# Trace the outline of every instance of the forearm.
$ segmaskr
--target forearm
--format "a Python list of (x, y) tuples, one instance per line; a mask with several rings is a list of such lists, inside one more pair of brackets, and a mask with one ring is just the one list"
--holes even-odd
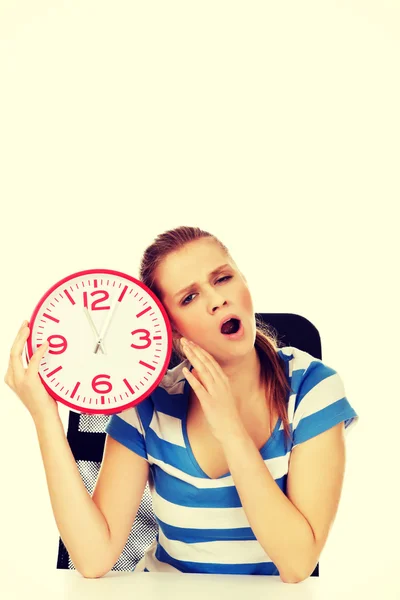
[(242, 505), (254, 534), (261, 545), (278, 569), (282, 579), (288, 582), (302, 581), (307, 575), (307, 571), (315, 555), (315, 542), (312, 530), (308, 522), (305, 518), (278, 486), (270, 473), (253, 441), (243, 426), (239, 425), (221, 443), (228, 463), (229, 469), (241, 500)]
[(50, 414), (45, 417), (34, 420), (35, 424), (47, 481), (53, 513), (62, 539), (77, 570), (84, 576), (96, 576), (107, 559), (108, 547), (110, 543), (108, 526), (103, 515), (89, 494), (80, 476), (78, 468), (65, 435), (62, 422), (58, 415)]

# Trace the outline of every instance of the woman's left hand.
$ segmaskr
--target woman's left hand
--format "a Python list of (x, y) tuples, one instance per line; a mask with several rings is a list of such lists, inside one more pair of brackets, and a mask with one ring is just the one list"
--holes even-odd
[(187, 368), (182, 371), (200, 401), (202, 408), (214, 436), (222, 443), (228, 435), (243, 426), (231, 388), (229, 380), (217, 362), (209, 353), (193, 342), (182, 344), (183, 351), (194, 368), (191, 373)]

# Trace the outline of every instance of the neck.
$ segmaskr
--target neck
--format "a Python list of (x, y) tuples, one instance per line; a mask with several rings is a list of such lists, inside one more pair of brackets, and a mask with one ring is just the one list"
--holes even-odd
[(259, 404), (260, 398), (264, 396), (264, 385), (261, 378), (261, 370), (260, 359), (254, 346), (252, 351), (245, 356), (232, 363), (232, 362), (220, 366), (230, 381), (231, 388), (240, 412), (254, 407)]

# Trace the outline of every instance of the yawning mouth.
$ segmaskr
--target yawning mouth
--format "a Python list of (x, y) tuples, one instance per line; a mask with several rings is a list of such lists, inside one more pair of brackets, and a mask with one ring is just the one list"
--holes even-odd
[(233, 334), (237, 332), (239, 330), (240, 326), (240, 320), (235, 318), (232, 318), (225, 322), (221, 327), (221, 333), (225, 335)]

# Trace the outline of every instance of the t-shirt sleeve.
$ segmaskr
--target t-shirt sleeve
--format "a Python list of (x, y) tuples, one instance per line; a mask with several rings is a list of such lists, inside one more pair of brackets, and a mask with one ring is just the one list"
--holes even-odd
[(344, 421), (345, 435), (353, 428), (360, 418), (347, 399), (343, 382), (339, 374), (334, 369), (317, 360), (311, 362), (304, 374), (297, 393), (296, 406), (293, 419), (293, 447), (323, 432)]
[(147, 460), (148, 458), (146, 447), (145, 432), (140, 417), (139, 412), (136, 406), (134, 406), (118, 414), (112, 414), (105, 427), (105, 432), (119, 442), (127, 447), (134, 452)]

